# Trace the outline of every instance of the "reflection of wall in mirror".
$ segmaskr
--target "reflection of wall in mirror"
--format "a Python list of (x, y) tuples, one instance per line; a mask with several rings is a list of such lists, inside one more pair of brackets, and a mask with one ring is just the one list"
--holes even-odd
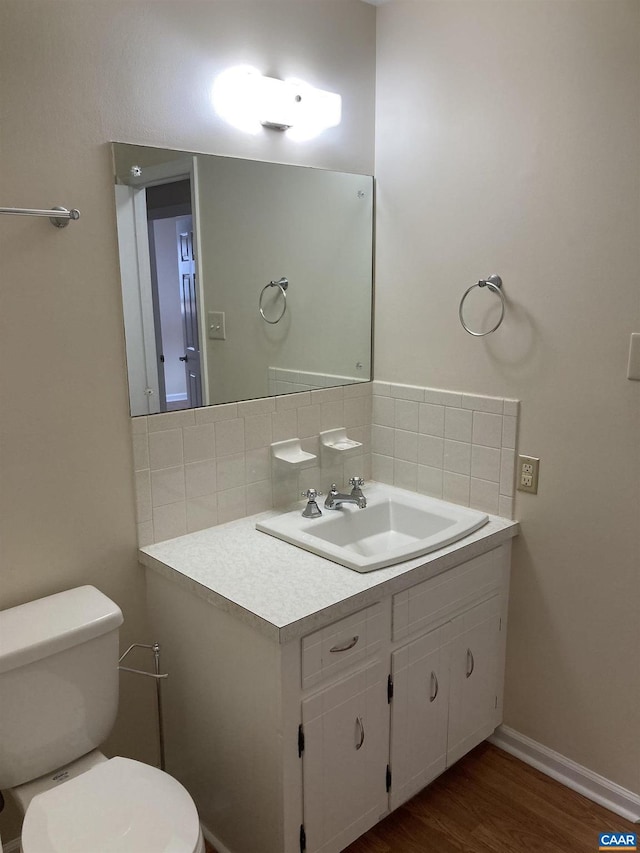
[[(225, 158), (199, 157), (200, 234), (205, 311), (225, 311), (226, 341), (206, 341), (211, 404), (269, 395), (268, 370), (269, 366), (351, 377), (351, 382), (369, 378), (370, 363), (372, 181), (370, 177)], [(258, 312), (258, 297), (265, 284), (282, 276), (288, 277), (287, 312), (277, 325), (266, 324)], [(269, 317), (280, 314), (282, 295), (275, 287), (265, 295), (265, 312)]]

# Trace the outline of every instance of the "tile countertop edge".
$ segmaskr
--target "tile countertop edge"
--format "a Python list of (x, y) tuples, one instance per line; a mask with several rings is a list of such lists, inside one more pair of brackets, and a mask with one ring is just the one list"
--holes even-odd
[[(364, 608), (389, 595), (393, 595), (502, 545), (519, 534), (519, 522), (490, 516), (490, 523), (465, 539), (432, 553), (407, 561), (405, 570), (390, 578), (386, 578), (376, 583), (376, 574), (384, 570), (376, 570), (364, 575), (372, 584), (367, 588), (345, 596), (284, 624), (279, 625), (239, 602), (221, 593), (211, 586), (191, 577), (182, 570), (143, 549), (138, 552), (139, 562), (144, 566), (157, 572), (163, 577), (220, 609), (232, 615), (277, 643), (283, 644), (303, 636), (348, 615)], [(298, 550), (296, 546), (283, 544), (295, 554)], [(242, 520), (251, 524), (261, 515)], [(261, 536), (267, 535), (254, 530), (254, 534)], [(347, 573), (352, 570), (338, 567)], [(210, 530), (223, 530), (226, 526)], [(156, 544), (148, 548), (158, 549)], [(314, 559), (325, 560), (314, 555)]]

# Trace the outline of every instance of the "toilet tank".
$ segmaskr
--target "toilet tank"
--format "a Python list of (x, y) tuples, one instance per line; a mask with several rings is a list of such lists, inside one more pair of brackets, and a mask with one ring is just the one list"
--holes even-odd
[(118, 702), (118, 630), (123, 620), (121, 609), (94, 586), (82, 586), (0, 612), (0, 789), (10, 788), (36, 778), (74, 760), (98, 747), (108, 735), (115, 721)]

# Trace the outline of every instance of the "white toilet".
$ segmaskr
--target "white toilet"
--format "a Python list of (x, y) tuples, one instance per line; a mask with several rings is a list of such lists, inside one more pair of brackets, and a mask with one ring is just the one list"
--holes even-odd
[(83, 586), (0, 612), (0, 789), (9, 790), (24, 814), (21, 844), (22, 853), (204, 853), (204, 843), (195, 805), (183, 786), (166, 773), (136, 761), (119, 757), (108, 759), (97, 749), (114, 725), (118, 701), (118, 630), (123, 621), (121, 609), (93, 586)]

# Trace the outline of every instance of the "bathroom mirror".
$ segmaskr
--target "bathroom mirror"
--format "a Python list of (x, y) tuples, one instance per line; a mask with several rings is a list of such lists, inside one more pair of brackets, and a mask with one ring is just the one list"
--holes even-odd
[(131, 410), (133, 416), (367, 381), (371, 378), (372, 250), (373, 178), (296, 166), (116, 143), (112, 145)]

